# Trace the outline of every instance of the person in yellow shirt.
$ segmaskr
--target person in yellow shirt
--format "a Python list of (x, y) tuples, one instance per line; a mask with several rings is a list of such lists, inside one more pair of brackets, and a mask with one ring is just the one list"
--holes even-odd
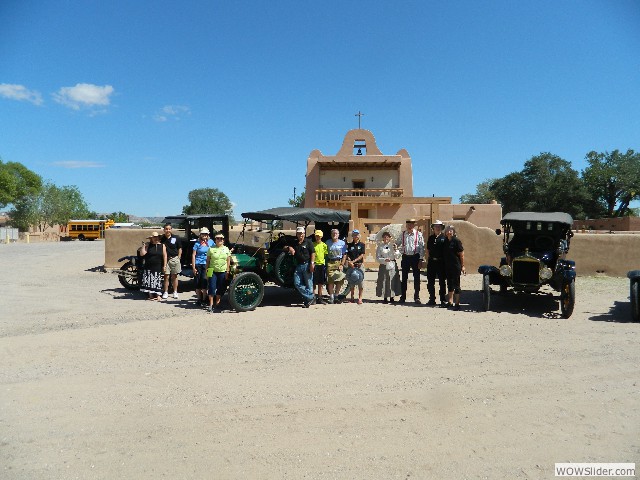
[[(226, 281), (229, 275), (230, 269), (231, 252), (228, 247), (224, 245), (224, 237), (221, 233), (215, 234), (215, 246), (210, 248), (207, 252), (206, 263), (206, 274), (209, 279), (208, 296), (208, 301), (209, 305), (206, 311), (211, 312), (215, 309), (219, 308), (222, 295), (226, 288)], [(215, 306), (213, 302), (215, 296)]]
[(314, 235), (315, 265), (315, 269), (313, 273), (313, 280), (314, 292), (317, 286), (317, 304), (327, 304), (323, 297), (323, 287), (327, 281), (327, 274), (325, 260), (325, 256), (328, 255), (328, 249), (327, 244), (322, 241), (323, 233), (321, 230), (315, 230)]

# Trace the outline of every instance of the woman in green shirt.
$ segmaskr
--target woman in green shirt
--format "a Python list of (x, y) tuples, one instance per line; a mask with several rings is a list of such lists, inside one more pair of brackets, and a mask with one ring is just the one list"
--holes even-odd
[[(219, 308), (221, 297), (226, 287), (226, 280), (229, 274), (230, 268), (231, 253), (228, 247), (224, 246), (224, 237), (220, 232), (214, 236), (215, 246), (210, 248), (207, 253), (206, 267), (207, 277), (209, 278), (208, 297), (209, 304), (207, 311), (211, 312), (215, 309)], [(213, 302), (215, 296), (215, 306)]]

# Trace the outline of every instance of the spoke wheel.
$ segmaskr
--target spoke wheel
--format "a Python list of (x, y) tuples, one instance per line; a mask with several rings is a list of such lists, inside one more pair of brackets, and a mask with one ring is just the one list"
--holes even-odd
[(630, 289), (630, 295), (632, 318), (632, 322), (640, 322), (640, 305), (639, 290), (640, 280), (631, 280)]
[(139, 290), (140, 286), (138, 276), (138, 267), (128, 260), (119, 270), (124, 273), (118, 275), (118, 278), (122, 286), (129, 290)]
[(569, 318), (572, 314), (574, 309), (575, 301), (575, 281), (563, 279), (562, 284), (560, 300), (561, 311), (563, 318)]
[(262, 303), (264, 295), (264, 285), (262, 280), (255, 272), (242, 272), (234, 277), (229, 288), (229, 302), (236, 311), (241, 312), (253, 310)]
[(483, 311), (489, 311), (490, 307), (491, 292), (489, 275), (483, 275), (482, 283), (483, 303)]
[(294, 256), (281, 252), (275, 260), (274, 265), (275, 274), (278, 284), (281, 286), (292, 288), (294, 285), (294, 275), (296, 264)]

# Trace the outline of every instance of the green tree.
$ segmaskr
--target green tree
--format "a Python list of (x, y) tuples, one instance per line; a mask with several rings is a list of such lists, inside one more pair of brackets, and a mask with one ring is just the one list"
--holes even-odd
[(589, 152), (586, 156), (589, 165), (582, 173), (582, 178), (585, 184), (590, 200), (587, 214), (592, 218), (601, 216), (612, 217), (620, 217), (632, 213), (629, 207), (631, 202), (640, 198), (640, 155), (629, 148), (625, 154), (617, 150), (610, 152), (599, 153), (594, 151)]
[(467, 204), (487, 204), (494, 200), (495, 200), (495, 194), (490, 190), (496, 180), (496, 179), (489, 179), (477, 185), (475, 193), (471, 194), (465, 194), (460, 197), (460, 203)]
[(76, 186), (68, 186), (58, 187), (51, 183), (46, 183), (40, 192), (34, 195), (29, 195), (16, 202), (10, 214), (12, 225), (23, 230), (27, 230), (32, 226), (36, 227), (42, 232), (48, 227), (58, 224), (64, 225), (71, 219), (80, 219), (89, 218), (89, 209), (82, 195)]
[(542, 153), (525, 162), (522, 173), (525, 181), (526, 197), (525, 207), (527, 210), (544, 212), (561, 211), (566, 212), (575, 217), (584, 216), (584, 205), (588, 198), (586, 190), (578, 172), (572, 168), (570, 162), (550, 153)]
[(531, 211), (544, 212), (561, 211), (566, 212), (577, 218), (584, 216), (588, 196), (584, 184), (579, 176), (577, 171), (572, 168), (570, 162), (550, 153), (541, 153), (525, 162), (523, 170), (509, 174), (502, 178), (495, 180), (489, 190), (494, 193), (496, 198), (503, 206), (504, 213), (515, 211)]
[(123, 212), (119, 211), (118, 212), (114, 212), (107, 216), (111, 219), (116, 223), (124, 223), (129, 222), (129, 215)]
[(295, 207), (304, 207), (305, 199), (305, 194), (304, 190), (301, 194), (297, 195), (292, 198), (288, 200), (289, 205)]
[(42, 178), (37, 174), (28, 169), (22, 164), (15, 162), (10, 162), (4, 163), (0, 158), (0, 208), (3, 208), (10, 204), (14, 204), (21, 199), (31, 195), (36, 195), (42, 188)]
[(182, 210), (183, 214), (227, 214), (232, 217), (232, 210), (233, 206), (228, 196), (221, 191), (215, 188), (202, 188), (190, 191), (188, 195), (189, 205), (185, 205)]

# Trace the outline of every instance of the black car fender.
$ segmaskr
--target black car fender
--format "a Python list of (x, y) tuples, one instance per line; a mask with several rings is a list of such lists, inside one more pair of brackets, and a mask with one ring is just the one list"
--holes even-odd
[(558, 263), (560, 268), (562, 272), (562, 277), (567, 280), (574, 280), (576, 276), (575, 262), (571, 260), (559, 260)]
[(500, 285), (505, 283), (504, 278), (500, 274), (499, 269), (493, 266), (487, 265), (482, 265), (478, 267), (478, 273), (484, 275), (488, 275), (490, 280), (490, 284), (496, 285)]

